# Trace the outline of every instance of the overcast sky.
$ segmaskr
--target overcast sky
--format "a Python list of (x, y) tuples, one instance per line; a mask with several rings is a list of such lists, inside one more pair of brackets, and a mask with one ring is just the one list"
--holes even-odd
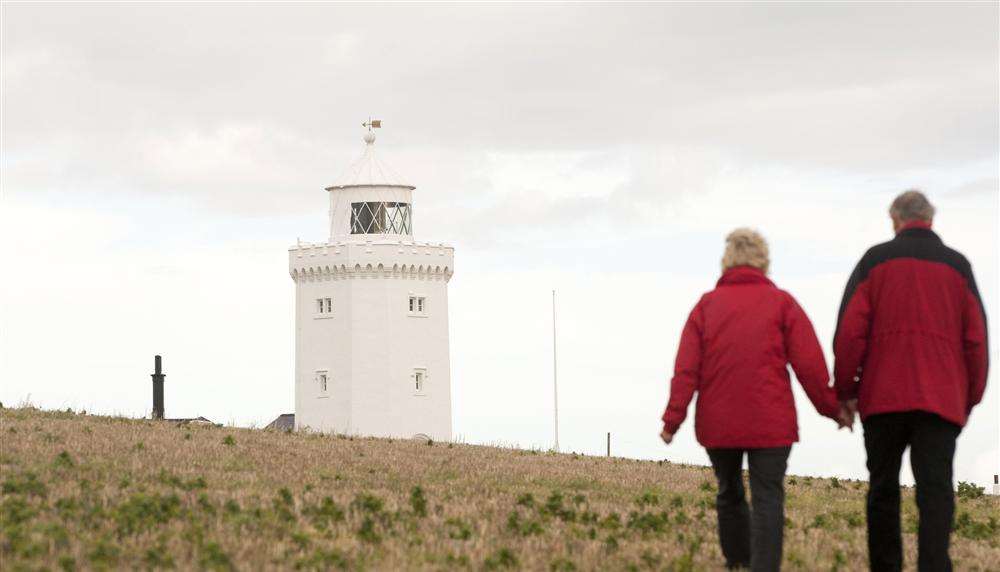
[[(0, 401), (137, 416), (149, 414), (152, 354), (165, 355), (167, 414), (258, 426), (293, 408), (293, 284), (287, 273), (287, 248), (297, 240), (325, 239), (326, 187), (361, 153), (362, 122), (371, 115), (385, 120), (377, 144), (380, 157), (415, 186), (415, 237), (456, 246), (456, 273), (449, 287), (454, 431), (464, 441), (546, 447), (552, 445), (551, 289), (559, 290), (560, 441), (564, 450), (601, 453), (609, 430), (616, 455), (708, 463), (688, 422), (668, 449), (657, 438), (679, 332), (692, 305), (717, 280), (724, 235), (735, 226), (756, 226), (771, 241), (774, 281), (800, 299), (829, 354), (837, 308), (849, 272), (868, 245), (892, 238), (886, 208), (895, 194), (911, 186), (923, 187), (940, 211), (935, 225), (946, 242), (967, 254), (974, 266), (994, 330), (998, 315), (998, 4), (890, 5), (390, 5), (35, 5), (4, 3), (2, 10), (2, 201), (0, 205)], [(790, 472), (864, 477), (861, 433), (836, 432), (797, 391), (802, 440), (792, 453)], [(986, 484), (997, 471), (1000, 395), (994, 371), (985, 399), (958, 442), (957, 478)]]

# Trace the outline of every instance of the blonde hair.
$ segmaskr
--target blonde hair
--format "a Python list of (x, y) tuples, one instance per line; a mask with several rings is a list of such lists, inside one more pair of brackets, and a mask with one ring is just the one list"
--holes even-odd
[(726, 237), (726, 247), (721, 262), (723, 271), (738, 266), (749, 266), (757, 268), (767, 273), (769, 269), (769, 250), (767, 242), (762, 235), (753, 229), (745, 228), (737, 228)]

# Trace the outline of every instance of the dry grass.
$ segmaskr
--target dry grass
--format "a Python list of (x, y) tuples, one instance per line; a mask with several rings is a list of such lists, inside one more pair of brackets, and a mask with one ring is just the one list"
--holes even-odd
[[(579, 570), (596, 569), (718, 570), (722, 563), (716, 537), (712, 477), (708, 469), (664, 463), (458, 445), (278, 433), (234, 428), (184, 427), (147, 421), (21, 409), (2, 410), (2, 569), (146, 568), (213, 569), (485, 569)], [(785, 552), (786, 570), (861, 569), (866, 561), (862, 483), (789, 476)], [(952, 554), (959, 569), (1000, 570), (1000, 532), (996, 523), (998, 498), (986, 497), (959, 501), (959, 523)], [(904, 523), (908, 564), (914, 564), (915, 514), (911, 491), (906, 491)]]

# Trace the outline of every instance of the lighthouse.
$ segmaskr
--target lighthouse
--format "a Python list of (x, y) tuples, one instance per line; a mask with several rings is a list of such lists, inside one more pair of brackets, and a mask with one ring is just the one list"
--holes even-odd
[(360, 157), (350, 165), (341, 179), (326, 188), (329, 207), (329, 237), (322, 243), (298, 243), (289, 249), (289, 272), (295, 286), (295, 429), (388, 437), (425, 438), (444, 441), (451, 440), (451, 405), (447, 286), (454, 269), (454, 249), (448, 245), (415, 240), (414, 186), (406, 183), (376, 155), (375, 128), (382, 127), (379, 120), (369, 120)]

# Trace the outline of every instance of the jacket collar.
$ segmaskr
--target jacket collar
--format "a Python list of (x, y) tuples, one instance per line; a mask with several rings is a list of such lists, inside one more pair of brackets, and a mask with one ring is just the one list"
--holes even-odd
[(773, 282), (765, 275), (763, 271), (757, 268), (749, 266), (736, 266), (725, 271), (718, 281), (717, 286), (752, 284), (762, 284), (773, 285)]
[(925, 221), (909, 221), (903, 225), (897, 233), (896, 236), (930, 238), (940, 240), (939, 236), (931, 229), (932, 223)]

